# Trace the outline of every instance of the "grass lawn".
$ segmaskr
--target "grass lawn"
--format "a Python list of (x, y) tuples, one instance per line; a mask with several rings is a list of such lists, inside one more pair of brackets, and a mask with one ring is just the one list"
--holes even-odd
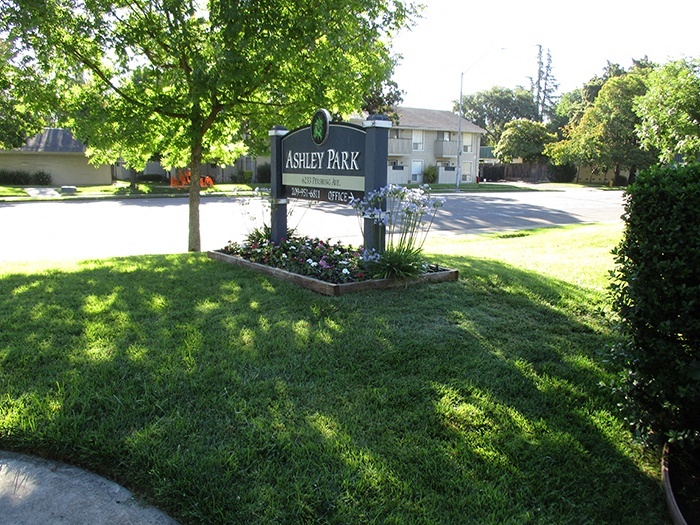
[(460, 281), (327, 298), (235, 266), (217, 263), (200, 254), (122, 258), (51, 265), (13, 264), (0, 269), (0, 447), (68, 461), (115, 479), (185, 524), (263, 523), (646, 524), (669, 523), (659, 481), (658, 455), (635, 446), (608, 390), (600, 386), (612, 377), (602, 354), (617, 337), (608, 320), (604, 286), (621, 227), (600, 225), (436, 240), (426, 247), (436, 260), (460, 270)]
[[(110, 185), (78, 186), (76, 194), (70, 194), (61, 197), (72, 199), (77, 197), (82, 198), (145, 196), (185, 196), (189, 193), (187, 189), (173, 188), (163, 183), (138, 183), (136, 190), (132, 190), (128, 181), (119, 180)], [(549, 191), (557, 191), (575, 187), (585, 187), (581, 185), (551, 183), (532, 185), (522, 185), (503, 183), (482, 183), (478, 184), (462, 184), (459, 192), (468, 193), (498, 192)], [(269, 184), (244, 184), (222, 183), (209, 188), (202, 188), (202, 195), (213, 194), (249, 194), (254, 191), (256, 187), (265, 187), (269, 188)], [(24, 190), (23, 186), (0, 186), (0, 198), (31, 198)], [(433, 192), (446, 192), (454, 191), (455, 187), (451, 184), (435, 184), (431, 186)], [(412, 184), (407, 187), (418, 187), (418, 184)], [(609, 189), (603, 186), (596, 186), (597, 188)]]
[[(131, 189), (130, 182), (120, 180), (111, 185), (85, 186), (78, 187), (77, 195), (84, 197), (97, 196), (126, 196), (145, 195), (149, 196), (170, 195), (188, 196), (188, 188), (174, 188), (166, 183), (138, 183), (135, 190)], [(249, 192), (255, 190), (255, 185), (245, 184), (218, 184), (214, 186), (200, 189), (203, 196), (209, 193), (218, 193), (222, 192), (226, 193)]]
[[(506, 183), (481, 183), (477, 184), (471, 183), (462, 183), (459, 188), (460, 192), (465, 193), (500, 192), (511, 192), (538, 191), (538, 187), (534, 185), (530, 186), (526, 186)], [(455, 184), (430, 184), (431, 192), (446, 192), (455, 191)], [(411, 183), (406, 186), (410, 188), (417, 188), (422, 184), (416, 183)]]
[[(131, 189), (129, 181), (119, 181), (108, 185), (78, 186), (76, 193), (61, 196), (68, 199), (81, 198), (119, 197), (142, 196), (188, 196), (188, 189), (172, 188), (166, 183), (139, 183), (135, 190)], [(211, 187), (202, 188), (202, 196), (213, 193), (236, 194), (249, 194), (255, 190), (256, 185), (252, 184), (217, 184)], [(0, 198), (6, 197), (31, 199), (22, 186), (0, 186)], [(260, 184), (262, 188), (270, 184)]]
[(17, 186), (4, 186), (0, 185), (0, 197), (28, 197), (27, 193), (25, 192), (23, 187)]

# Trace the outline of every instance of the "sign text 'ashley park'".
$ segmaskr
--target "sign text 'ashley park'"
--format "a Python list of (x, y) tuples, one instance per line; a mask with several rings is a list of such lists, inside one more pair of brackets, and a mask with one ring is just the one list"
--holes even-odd
[(359, 126), (347, 123), (334, 123), (327, 121), (290, 132), (282, 141), (282, 183), (286, 197), (301, 199), (325, 201), (348, 204), (354, 199), (363, 197), (365, 189), (365, 130)]
[[(330, 149), (326, 151), (310, 152), (297, 152), (289, 151), (287, 157), (285, 165), (285, 169), (305, 169), (316, 170), (321, 169), (325, 166), (325, 170), (340, 170), (361, 171), (358, 162), (361, 152), (359, 151), (338, 151)], [(327, 154), (327, 163), (325, 158)]]

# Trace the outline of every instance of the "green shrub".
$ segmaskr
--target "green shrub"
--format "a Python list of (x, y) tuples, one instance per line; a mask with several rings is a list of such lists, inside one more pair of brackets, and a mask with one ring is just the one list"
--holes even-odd
[(622, 365), (623, 372), (614, 388), (623, 395), (629, 422), (640, 436), (658, 441), (670, 440), (685, 443), (700, 443), (700, 271), (700, 164), (685, 166), (657, 167), (641, 173), (629, 188), (624, 217), (626, 225), (623, 239), (615, 251), (616, 265), (611, 286), (613, 304), (620, 317), (624, 342), (614, 348), (612, 354), (615, 361)]
[(249, 184), (252, 180), (252, 171), (248, 170), (238, 169), (235, 173), (230, 176), (231, 182), (239, 184)]
[[(271, 226), (265, 224), (261, 227), (257, 227), (252, 230), (245, 238), (246, 244), (250, 245), (255, 244), (260, 244), (266, 242), (271, 241), (272, 237), (272, 233)], [(293, 237), (296, 230), (288, 228), (286, 238), (289, 239)]]
[(43, 186), (48, 186), (52, 184), (52, 179), (50, 174), (43, 171), (39, 171), (32, 174), (31, 179), (31, 184)]
[(137, 181), (142, 182), (161, 183), (166, 181), (167, 177), (163, 175), (157, 174), (142, 174), (137, 176)]
[(257, 183), (271, 183), (271, 166), (268, 162), (257, 166)]
[(577, 170), (575, 166), (570, 164), (558, 165), (551, 165), (551, 163), (548, 167), (548, 178), (551, 182), (560, 183), (569, 183), (573, 181), (576, 176)]
[(29, 185), (30, 181), (30, 175), (28, 172), (16, 170), (0, 170), (0, 184), (5, 185)]
[(376, 279), (397, 278), (409, 278), (416, 277), (424, 273), (427, 265), (421, 249), (405, 249), (400, 247), (385, 250), (378, 258), (368, 260), (368, 270), (372, 277)]
[(434, 165), (428, 165), (423, 172), (423, 182), (429, 184), (433, 184), (437, 182), (438, 176), (438, 168)]
[(34, 185), (47, 186), (51, 184), (51, 175), (43, 171), (39, 171), (32, 173), (22, 170), (0, 170), (0, 184), (5, 185), (29, 186)]

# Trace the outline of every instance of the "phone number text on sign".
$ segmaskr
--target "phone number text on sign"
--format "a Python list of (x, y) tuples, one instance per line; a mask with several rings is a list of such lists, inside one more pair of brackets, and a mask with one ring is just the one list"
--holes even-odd
[(291, 197), (306, 199), (320, 200), (322, 199), (321, 190), (312, 188), (300, 187), (291, 187)]
[(364, 192), (360, 191), (347, 191), (331, 190), (324, 188), (312, 188), (296, 186), (286, 186), (286, 195), (291, 198), (303, 199), (321, 201), (345, 204), (351, 204), (354, 199), (360, 199), (364, 196)]

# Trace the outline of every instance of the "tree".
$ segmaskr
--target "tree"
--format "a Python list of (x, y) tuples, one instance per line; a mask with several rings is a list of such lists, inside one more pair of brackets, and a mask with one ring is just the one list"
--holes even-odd
[(325, 107), (334, 113), (347, 114), (360, 108), (365, 94), (392, 73), (394, 62), (386, 46), (395, 32), (408, 22), (415, 12), (413, 5), (399, 0), (319, 0), (312, 3), (278, 0), (260, 2), (228, 0), (146, 0), (37, 2), (33, 0), (3, 0), (0, 11), (6, 30), (23, 42), (28, 51), (55, 69), (76, 65), (85, 68), (85, 83), (68, 94), (78, 138), (88, 140), (92, 162), (113, 162), (120, 156), (133, 168), (140, 168), (151, 155), (160, 154), (165, 165), (190, 167), (191, 175), (188, 249), (200, 250), (199, 205), (200, 168), (203, 161), (232, 162), (244, 144), (255, 152), (265, 148), (268, 130), (275, 124), (298, 126), (318, 107)]
[(645, 148), (658, 150), (658, 159), (663, 162), (671, 162), (677, 153), (689, 161), (697, 159), (700, 155), (700, 60), (696, 59), (670, 62), (649, 74), (648, 82), (649, 90), (638, 99), (634, 109), (640, 120), (637, 126), (637, 132)]
[[(568, 125), (577, 125), (587, 109), (593, 105), (603, 85), (610, 79), (628, 73), (619, 65), (608, 61), (601, 76), (595, 75), (581, 87), (562, 95), (557, 103), (551, 116), (550, 131), (560, 133)], [(630, 71), (647, 68), (650, 63), (646, 57), (641, 60), (633, 60), (633, 65)]]
[(37, 133), (49, 122), (51, 103), (53, 99), (53, 92), (51, 87), (37, 71), (34, 64), (26, 57), (22, 57), (13, 40), (3, 38), (0, 42), (0, 149), (9, 149), (22, 146), (28, 138)]
[(566, 127), (572, 125), (580, 120), (583, 110), (581, 109), (584, 105), (583, 98), (583, 91), (580, 87), (562, 95), (559, 99), (551, 115), (550, 121), (547, 124), (548, 131), (556, 134), (559, 140), (564, 139), (564, 131)]
[(545, 151), (556, 164), (573, 163), (592, 166), (596, 170), (604, 172), (614, 168), (617, 178), (622, 168), (628, 168), (632, 179), (636, 170), (650, 166), (654, 160), (654, 156), (643, 150), (634, 129), (639, 123), (639, 119), (633, 110), (635, 98), (643, 95), (646, 91), (645, 76), (640, 71), (612, 78), (605, 82), (594, 102), (585, 112), (577, 124), (567, 129), (565, 140), (548, 146)]
[(398, 88), (397, 83), (388, 79), (382, 84), (372, 88), (365, 97), (362, 109), (370, 114), (382, 114), (388, 116), (394, 124), (398, 124), (399, 120), (399, 116), (396, 112), (396, 108), (402, 103), (404, 92)]
[(530, 77), (531, 87), (531, 94), (536, 107), (537, 116), (536, 121), (543, 122), (550, 120), (555, 107), (555, 98), (554, 94), (557, 90), (558, 86), (552, 72), (552, 66), (551, 51), (547, 49), (546, 63), (543, 58), (543, 49), (541, 45), (538, 45), (538, 73), (536, 79)]
[(497, 158), (506, 163), (512, 162), (516, 158), (522, 158), (523, 162), (530, 163), (535, 163), (540, 162), (546, 159), (544, 153), (545, 145), (556, 140), (555, 136), (547, 132), (546, 126), (540, 122), (524, 119), (517, 119), (506, 124), (502, 135), (494, 151)]
[[(494, 145), (498, 143), (505, 126), (510, 121), (521, 118), (537, 120), (537, 109), (530, 92), (522, 88), (514, 90), (501, 87), (494, 87), (489, 90), (462, 97), (462, 116), (487, 130), (486, 137), (488, 143)], [(454, 111), (459, 112), (459, 101), (454, 104)]]

